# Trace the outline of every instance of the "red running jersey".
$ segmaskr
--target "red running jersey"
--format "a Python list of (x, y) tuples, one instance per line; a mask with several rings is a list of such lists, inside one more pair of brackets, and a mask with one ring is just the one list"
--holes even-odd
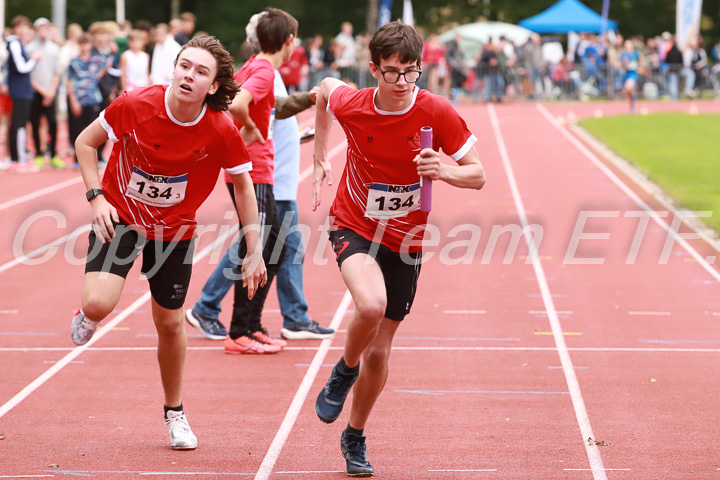
[(106, 199), (117, 208), (119, 217), (149, 239), (182, 240), (193, 238), (196, 228), (196, 211), (215, 187), (221, 168), (234, 175), (250, 171), (252, 167), (247, 151), (237, 129), (226, 114), (204, 106), (200, 115), (193, 122), (181, 123), (173, 117), (167, 104), (170, 86), (158, 85), (126, 92), (110, 104), (100, 115), (100, 123), (114, 143), (112, 153), (102, 180), (102, 186)]
[(420, 130), (424, 125), (433, 127), (433, 150), (444, 152), (456, 161), (462, 159), (477, 140), (467, 127), (465, 122), (446, 99), (415, 87), (412, 104), (405, 111), (387, 112), (379, 110), (373, 102), (378, 88), (355, 90), (343, 84), (337, 87), (330, 93), (327, 107), (345, 131), (348, 141), (347, 162), (330, 213), (334, 218), (334, 227), (350, 229), (370, 240), (378, 241), (396, 252), (405, 251), (415, 252), (419, 250), (428, 214), (419, 210), (420, 180), (413, 160), (420, 150)]
[[(247, 147), (253, 166), (251, 177), (254, 184), (273, 184), (274, 156), (275, 151), (272, 139), (272, 132), (274, 120), (274, 88), (275, 70), (269, 60), (252, 56), (234, 76), (235, 80), (240, 84), (242, 89), (247, 91), (251, 94), (253, 99), (249, 106), (249, 113), (252, 120), (256, 125), (265, 139), (265, 143), (254, 142)], [(242, 126), (239, 122), (234, 122), (239, 130)]]

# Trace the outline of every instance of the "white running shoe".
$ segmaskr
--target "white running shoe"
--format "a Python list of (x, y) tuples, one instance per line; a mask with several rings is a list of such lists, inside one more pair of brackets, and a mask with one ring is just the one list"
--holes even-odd
[(197, 438), (193, 433), (189, 425), (184, 412), (180, 411), (168, 410), (166, 420), (171, 440), (171, 448), (178, 450), (189, 450), (197, 448)]
[(92, 321), (85, 316), (81, 309), (78, 309), (72, 321), (71, 328), (71, 340), (77, 345), (84, 345), (92, 338), (100, 322), (96, 322)]

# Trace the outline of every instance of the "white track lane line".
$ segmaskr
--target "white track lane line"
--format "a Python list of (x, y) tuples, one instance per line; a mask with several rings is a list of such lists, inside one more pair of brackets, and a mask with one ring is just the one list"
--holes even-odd
[[(536, 107), (546, 120), (554, 127), (588, 159), (599, 169), (619, 188), (642, 209), (650, 214), (655, 211), (646, 203), (622, 180), (593, 153), (581, 142), (564, 128), (555, 124), (555, 119), (545, 107), (536, 103)], [(670, 225), (661, 218), (656, 215), (651, 215), (652, 219), (671, 236), (679, 244), (712, 276), (718, 281), (720, 281), (720, 273), (711, 266), (689, 243), (670, 227)], [(689, 226), (700, 238), (701, 234), (691, 226)]]
[(523, 228), (523, 235), (528, 246), (529, 254), (551, 327), (555, 344), (560, 358), (563, 372), (567, 383), (575, 413), (592, 472), (594, 480), (608, 480), (605, 471), (598, 447), (594, 445), (588, 445), (588, 438), (595, 439), (574, 367), (565, 341), (562, 328), (554, 304), (545, 273), (540, 260), (534, 238), (528, 228), (529, 224), (526, 211), (519, 190), (513, 168), (510, 161), (494, 107), (491, 103), (487, 107), (492, 127), (512, 193), (518, 216)]
[[(24, 388), (7, 402), (0, 407), (0, 419), (15, 407), (81, 354), (98, 341), (126, 318), (150, 299), (151, 295), (149, 291), (147, 291), (135, 301), (97, 331), (90, 341), (84, 345), (73, 348), (69, 353)], [(192, 263), (195, 264), (206, 256), (218, 246), (224, 243), (226, 239), (237, 233), (237, 226), (221, 235), (213, 242), (196, 255)]]
[[(278, 431), (270, 446), (256, 475), (254, 480), (267, 480), (296, 421), (304, 402), (333, 341), (334, 337), (322, 341), (297, 391)], [(349, 290), (346, 290), (330, 324), (330, 328), (338, 329), (352, 300)]]
[(50, 186), (0, 204), (0, 211), (34, 199), (78, 183), (82, 182), (82, 177), (78, 175), (78, 177)]
[[(703, 353), (720, 354), (720, 349), (700, 348), (669, 348), (615, 347), (568, 347), (568, 351), (587, 352), (621, 352), (644, 353)], [(417, 351), (493, 351), (506, 352), (513, 351), (536, 352), (556, 352), (558, 348), (552, 347), (491, 347), (477, 346), (469, 347), (447, 346), (419, 347), (406, 347), (394, 345), (392, 350)], [(73, 347), (49, 347), (35, 348), (13, 347), (0, 347), (0, 353), (55, 352), (71, 351)], [(96, 352), (123, 351), (121, 352), (154, 351), (158, 348), (156, 346), (147, 347), (102, 347), (90, 348), (89, 350)], [(200, 346), (196, 347), (187, 347), (187, 350), (205, 351), (214, 350), (220, 351), (224, 350), (224, 346)], [(303, 347), (288, 347), (283, 350), (292, 351), (300, 351), (304, 350), (315, 351), (318, 347), (313, 346)], [(329, 347), (329, 350), (343, 350), (344, 347)]]
[(24, 264), (27, 260), (35, 258), (51, 249), (63, 244), (68, 241), (71, 237), (78, 236), (91, 230), (91, 226), (89, 224), (84, 226), (79, 227), (69, 234), (63, 236), (24, 255), (15, 258), (15, 259), (0, 266), (0, 273), (1, 273), (20, 264)]
[[(256, 480), (264, 480), (268, 479), (290, 433), (296, 421), (303, 404), (332, 343), (333, 337), (322, 341), (293, 399), (284, 419), (271, 444), (255, 477)], [(351, 300), (350, 292), (346, 290), (343, 298), (334, 315), (329, 328), (337, 330), (349, 307)], [(347, 146), (346, 141), (342, 141), (328, 153), (328, 161), (344, 150)], [(313, 164), (302, 172), (299, 177), (300, 183), (313, 173)]]

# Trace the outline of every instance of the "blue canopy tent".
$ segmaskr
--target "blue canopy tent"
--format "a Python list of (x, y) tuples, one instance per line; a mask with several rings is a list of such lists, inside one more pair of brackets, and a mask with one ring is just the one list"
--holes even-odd
[[(571, 32), (601, 33), (602, 25), (602, 16), (585, 5), (578, 0), (561, 0), (544, 11), (532, 17), (522, 20), (518, 23), (520, 26), (541, 34), (549, 34), (553, 33), (560, 34)], [(606, 30), (617, 31), (617, 23), (612, 20), (607, 20)]]

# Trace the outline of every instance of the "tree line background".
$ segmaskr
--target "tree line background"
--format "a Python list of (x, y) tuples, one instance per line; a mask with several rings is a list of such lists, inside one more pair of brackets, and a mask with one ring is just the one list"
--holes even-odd
[[(327, 39), (337, 34), (343, 21), (351, 21), (357, 34), (367, 28), (369, 5), (376, 6), (378, 0), (341, 1), (275, 0), (270, 3), (266, 0), (181, 0), (181, 11), (191, 11), (197, 15), (197, 29), (206, 31), (220, 38), (233, 53), (237, 53), (245, 38), (244, 28), (251, 15), (263, 10), (269, 5), (286, 10), (298, 19), (300, 39), (319, 33)], [(535, 15), (555, 3), (555, 0), (490, 0), (489, 6), (482, 0), (448, 0), (440, 7), (437, 0), (413, 0), (413, 8), (417, 27), (426, 33), (443, 31), (453, 26), (485, 19), (516, 23), (520, 20)], [(675, 32), (675, 0), (613, 0), (610, 6), (610, 18), (617, 21), (621, 34), (653, 36), (665, 31)], [(67, 0), (67, 23), (79, 22), (85, 29), (94, 21), (115, 19), (115, 2), (111, 0)], [(170, 20), (170, 0), (150, 2), (146, 0), (126, 0), (126, 18), (133, 22), (144, 18), (154, 24)], [(40, 16), (51, 18), (51, 0), (6, 0), (6, 17), (8, 24), (14, 15), (22, 14), (34, 19)], [(720, 0), (704, 0), (701, 31), (708, 47), (718, 41), (720, 34)], [(600, 13), (603, 0), (582, 0), (589, 7)], [(402, 17), (402, 0), (394, 0), (393, 19)]]

